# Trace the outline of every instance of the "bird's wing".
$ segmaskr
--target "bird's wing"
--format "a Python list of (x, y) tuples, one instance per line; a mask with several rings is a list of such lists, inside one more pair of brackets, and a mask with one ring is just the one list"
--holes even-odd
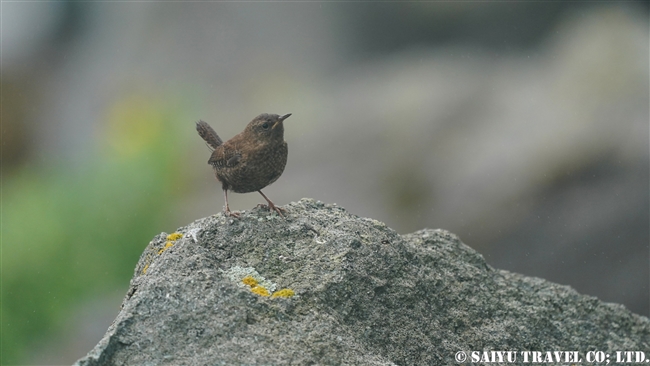
[(199, 134), (209, 146), (212, 150), (216, 149), (223, 144), (223, 142), (214, 129), (210, 125), (200, 119), (196, 124), (196, 129)]
[(237, 165), (241, 161), (242, 157), (242, 153), (237, 149), (229, 148), (226, 146), (222, 146), (222, 148), (216, 149), (211, 156), (208, 162), (212, 166), (220, 168), (229, 167), (233, 167)]

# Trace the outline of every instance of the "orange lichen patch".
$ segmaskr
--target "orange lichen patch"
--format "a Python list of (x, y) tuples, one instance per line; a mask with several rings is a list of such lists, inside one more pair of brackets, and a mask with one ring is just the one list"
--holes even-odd
[(295, 295), (295, 293), (293, 290), (286, 288), (277, 291), (273, 293), (272, 298), (281, 297), (286, 298), (291, 297)]
[(251, 287), (255, 287), (258, 283), (257, 279), (256, 281), (252, 276), (247, 276), (242, 279), (242, 283), (243, 283)]
[(258, 294), (258, 295), (267, 297), (270, 295), (267, 289), (263, 287), (259, 286), (253, 286), (251, 289), (252, 292)]
[(149, 268), (149, 264), (146, 264), (142, 271), (143, 274), (146, 274), (147, 269)]
[(176, 232), (173, 233), (168, 235), (167, 238), (168, 241), (175, 241), (181, 238), (182, 238), (183, 234)]
[(159, 250), (158, 255), (162, 254), (165, 251), (174, 245), (171, 241), (168, 241), (163, 248)]

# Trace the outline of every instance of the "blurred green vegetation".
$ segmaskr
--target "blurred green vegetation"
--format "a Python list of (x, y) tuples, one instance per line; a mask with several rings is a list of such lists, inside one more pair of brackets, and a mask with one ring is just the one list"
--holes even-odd
[(64, 162), (48, 161), (46, 166), (25, 166), (4, 179), (2, 206), (2, 246), (1, 257), (2, 285), (1, 364), (18, 364), (25, 361), (28, 348), (36, 340), (56, 334), (65, 325), (71, 306), (78, 302), (127, 286), (139, 256), (152, 237), (163, 229), (172, 231), (170, 214), (189, 181), (182, 168), (193, 123), (182, 115), (185, 108), (159, 99), (153, 100), (132, 94), (116, 102), (107, 113), (95, 151), (83, 159), (83, 164), (72, 167)]

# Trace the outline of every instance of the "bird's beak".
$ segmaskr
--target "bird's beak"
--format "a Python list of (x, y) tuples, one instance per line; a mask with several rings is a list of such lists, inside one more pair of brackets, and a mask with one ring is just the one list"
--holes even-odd
[(275, 123), (272, 127), (273, 128), (274, 128), (284, 121), (286, 119), (292, 115), (293, 114), (290, 113), (283, 115), (279, 117), (279, 121)]

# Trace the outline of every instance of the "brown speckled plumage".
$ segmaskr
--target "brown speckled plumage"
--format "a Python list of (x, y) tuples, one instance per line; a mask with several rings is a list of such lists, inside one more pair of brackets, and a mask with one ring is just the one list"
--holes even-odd
[(284, 132), (283, 121), (291, 115), (261, 114), (251, 121), (242, 132), (224, 143), (215, 131), (204, 120), (196, 123), (197, 131), (213, 151), (208, 163), (213, 167), (217, 179), (221, 182), (225, 198), (225, 214), (238, 217), (238, 213), (230, 212), (227, 199), (227, 191), (229, 190), (239, 193), (245, 193), (257, 191), (267, 200), (269, 209), (274, 210), (282, 216), (282, 209), (276, 206), (262, 193), (261, 189), (276, 181), (282, 173), (286, 165), (288, 152), (287, 144), (284, 140)]

